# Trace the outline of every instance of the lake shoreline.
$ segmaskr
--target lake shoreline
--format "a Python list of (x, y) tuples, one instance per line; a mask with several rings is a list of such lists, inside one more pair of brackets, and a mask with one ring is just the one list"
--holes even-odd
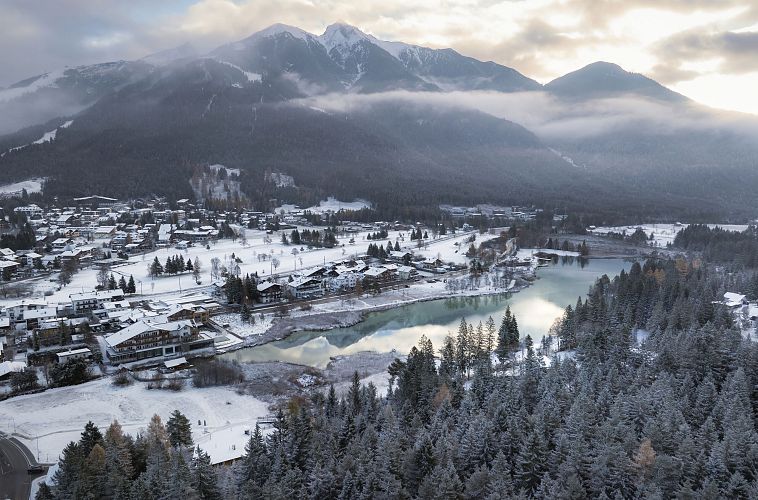
[[(530, 289), (542, 279), (540, 272), (535, 272), (526, 278), (519, 278), (513, 288), (507, 289), (484, 286), (474, 290), (454, 291), (447, 290), (440, 282), (432, 286), (422, 283), (404, 289), (387, 291), (376, 296), (366, 295), (358, 299), (341, 300), (337, 299), (316, 306), (322, 311), (313, 311), (293, 310), (289, 317), (277, 318), (263, 333), (247, 336), (242, 343), (231, 346), (218, 355), (234, 359), (234, 352), (261, 347), (286, 339), (300, 332), (327, 332), (338, 329), (354, 327), (366, 321), (371, 315), (415, 305), (451, 299), (473, 299), (483, 297), (503, 296), (508, 297)], [(615, 260), (619, 262), (637, 260), (626, 255), (623, 259), (604, 256), (592, 256), (586, 260), (601, 263)], [(616, 275), (621, 268), (610, 273), (600, 271), (593, 281), (603, 274)], [(582, 295), (586, 292), (582, 289), (578, 295)], [(568, 303), (560, 305), (562, 310)], [(555, 272), (562, 276), (560, 269)]]
[[(529, 280), (522, 280), (526, 283), (506, 290), (500, 289), (472, 290), (465, 293), (452, 293), (448, 292), (370, 306), (357, 309), (349, 309), (290, 317), (278, 318), (264, 333), (253, 338), (247, 337), (243, 343), (232, 346), (220, 354), (230, 353), (238, 350), (260, 346), (285, 339), (293, 334), (304, 331), (329, 331), (334, 329), (352, 327), (366, 320), (369, 314), (405, 307), (410, 305), (454, 298), (472, 298), (497, 295), (505, 295), (517, 293), (530, 287), (539, 277)], [(329, 304), (337, 304), (340, 300), (335, 300)]]

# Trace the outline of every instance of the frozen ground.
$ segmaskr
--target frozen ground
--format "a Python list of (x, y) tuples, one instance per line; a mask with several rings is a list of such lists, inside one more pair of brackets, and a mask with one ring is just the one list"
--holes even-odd
[[(652, 233), (655, 246), (664, 247), (673, 242), (676, 235), (680, 230), (688, 226), (688, 224), (642, 224), (640, 225), (600, 227), (590, 231), (593, 234), (603, 235), (612, 232), (621, 233), (626, 232), (627, 236), (633, 234), (637, 228), (641, 228), (648, 236)], [(713, 224), (708, 224), (710, 228), (719, 227), (727, 230), (736, 231), (743, 231), (749, 226), (745, 225)]]
[[(247, 229), (245, 245), (239, 238), (235, 241), (227, 239), (210, 244), (210, 249), (201, 244), (183, 250), (167, 248), (132, 257), (127, 261), (115, 265), (112, 270), (116, 278), (134, 276), (138, 295), (175, 295), (179, 292), (204, 289), (211, 285), (211, 259), (216, 258), (227, 267), (231, 265), (232, 255), (241, 260), (239, 264), (241, 275), (257, 273), (263, 280), (273, 274), (289, 274), (295, 271), (364, 254), (370, 241), (365, 239), (369, 232), (350, 234), (338, 237), (339, 247), (308, 250), (305, 246), (284, 245), (281, 241), (281, 232), (268, 235), (263, 231)], [(456, 243), (460, 243), (472, 233), (463, 233), (450, 237), (443, 237), (436, 240), (429, 239), (425, 248), (420, 250), (410, 242), (408, 232), (391, 231), (388, 238), (375, 242), (385, 246), (390, 242), (398, 242), (402, 248), (415, 251), (425, 256), (441, 256), (442, 260), (460, 263), (466, 262), (466, 256), (457, 251)], [(32, 280), (36, 297), (48, 294), (47, 300), (51, 303), (68, 302), (70, 294), (93, 290), (97, 283), (95, 267), (79, 271), (74, 275), (71, 284), (59, 290), (54, 278)], [(162, 276), (154, 279), (149, 276), (148, 267), (156, 256), (163, 265), (168, 256), (182, 255), (185, 260), (198, 258), (201, 264), (201, 285), (197, 285), (189, 273), (173, 276)], [(278, 268), (274, 268), (274, 258), (279, 262)], [(0, 305), (13, 299), (0, 300)], [(355, 243), (348, 243), (352, 237)]]
[[(67, 443), (78, 438), (85, 424), (91, 420), (103, 430), (114, 420), (118, 420), (126, 432), (133, 434), (146, 426), (152, 416), (157, 413), (165, 423), (172, 411), (177, 409), (187, 416), (193, 427), (193, 437), (199, 443), (213, 440), (216, 432), (228, 431), (238, 438), (234, 444), (243, 449), (246, 442), (243, 428), (255, 425), (256, 418), (268, 415), (267, 404), (249, 395), (238, 395), (232, 388), (220, 387), (199, 389), (188, 387), (179, 392), (146, 389), (145, 384), (137, 382), (127, 387), (114, 387), (109, 377), (81, 385), (49, 390), (42, 393), (12, 398), (0, 403), (0, 427), (3, 431), (15, 434), (44, 463), (54, 462)], [(207, 424), (198, 426), (198, 420)]]

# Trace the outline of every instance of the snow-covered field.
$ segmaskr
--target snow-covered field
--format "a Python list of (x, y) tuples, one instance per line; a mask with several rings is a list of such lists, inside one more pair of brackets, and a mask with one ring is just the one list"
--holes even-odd
[[(340, 201), (333, 197), (330, 197), (326, 200), (322, 200), (319, 204), (305, 209), (313, 213), (337, 212), (342, 209), (347, 210), (359, 210), (365, 208), (371, 208), (371, 203), (365, 200), (358, 199), (351, 202)], [(280, 213), (282, 210), (286, 213), (295, 212), (299, 211), (294, 204), (285, 204), (275, 209), (275, 213)]]
[[(641, 228), (648, 236), (652, 233), (655, 246), (664, 247), (673, 242), (676, 235), (680, 230), (688, 226), (690, 224), (642, 224), (640, 225), (601, 227), (589, 231), (593, 234), (604, 235), (610, 232), (621, 233), (626, 232), (627, 236), (633, 234), (637, 228)], [(745, 225), (713, 224), (708, 224), (710, 228), (720, 227), (727, 230), (734, 231), (743, 231), (749, 226)]]
[(273, 314), (265, 314), (262, 319), (260, 314), (252, 314), (252, 320), (246, 323), (242, 321), (240, 314), (232, 313), (225, 313), (213, 317), (214, 321), (219, 324), (229, 324), (227, 328), (240, 337), (256, 336), (265, 333), (271, 326), (273, 319)]
[[(281, 231), (268, 235), (263, 231), (247, 229), (246, 233), (247, 241), (244, 247), (240, 239), (233, 241), (229, 239), (210, 243), (210, 248), (200, 245), (181, 250), (174, 248), (164, 248), (142, 255), (132, 257), (127, 261), (114, 266), (112, 270), (116, 278), (134, 276), (138, 294), (163, 296), (207, 288), (212, 283), (211, 270), (211, 259), (218, 258), (222, 265), (229, 266), (233, 255), (242, 261), (239, 265), (241, 275), (256, 273), (264, 279), (273, 274), (289, 274), (295, 271), (364, 254), (370, 241), (366, 240), (367, 232), (338, 236), (339, 246), (331, 249), (322, 248), (309, 250), (304, 246), (284, 245), (281, 241)], [(388, 239), (375, 242), (385, 246), (390, 242), (399, 242), (401, 247), (428, 257), (440, 255), (443, 260), (459, 263), (466, 262), (465, 251), (454, 253), (459, 248), (454, 244), (463, 242), (471, 233), (462, 233), (448, 239), (444, 237), (437, 240), (430, 239), (426, 248), (420, 250), (410, 242), (408, 232), (390, 231)], [(47, 300), (52, 303), (67, 302), (70, 294), (93, 290), (96, 285), (97, 268), (87, 268), (76, 273), (69, 285), (58, 290), (58, 284), (50, 279), (40, 279), (33, 281), (35, 294), (39, 296), (49, 293)], [(168, 256), (182, 255), (185, 260), (198, 258), (201, 264), (201, 285), (197, 285), (189, 273), (173, 276), (162, 276), (154, 279), (149, 276), (148, 267), (156, 256), (163, 265)], [(279, 263), (279, 268), (274, 267), (274, 257)], [(4, 303), (13, 299), (0, 300), (0, 306)], [(477, 243), (484, 237), (493, 237), (489, 235), (477, 238)], [(351, 238), (355, 240), (354, 244), (348, 243)]]
[(0, 194), (11, 194), (18, 193), (25, 189), (29, 193), (34, 193), (41, 192), (42, 188), (43, 178), (35, 178), (27, 180), (0, 186)]
[(179, 392), (146, 388), (145, 384), (137, 382), (127, 387), (114, 387), (108, 377), (81, 385), (48, 390), (42, 393), (12, 398), (0, 403), (0, 429), (16, 435), (44, 463), (54, 462), (67, 443), (78, 438), (85, 424), (91, 420), (104, 431), (113, 420), (118, 420), (126, 432), (133, 434), (146, 427), (151, 417), (157, 413), (165, 423), (172, 411), (178, 408), (190, 421), (193, 428), (193, 439), (212, 455), (231, 452), (233, 444), (237, 449), (244, 449), (247, 439), (243, 428), (255, 426), (256, 418), (268, 415), (267, 404), (249, 395), (239, 395), (230, 388), (220, 387), (198, 389), (189, 387)]

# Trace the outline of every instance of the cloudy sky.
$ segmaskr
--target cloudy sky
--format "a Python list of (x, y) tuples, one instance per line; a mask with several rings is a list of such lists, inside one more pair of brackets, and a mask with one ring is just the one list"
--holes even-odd
[(758, 114), (758, 8), (758, 0), (392, 0), (372, 1), (350, 0), (3, 0), (0, 4), (0, 87), (39, 73), (67, 66), (119, 59), (133, 59), (190, 41), (200, 51), (243, 37), (276, 22), (292, 24), (319, 35), (334, 20), (350, 23), (380, 38), (437, 47), (451, 47), (467, 55), (508, 65), (543, 83), (599, 59), (616, 63), (628, 70), (643, 73), (680, 92), (710, 106)]

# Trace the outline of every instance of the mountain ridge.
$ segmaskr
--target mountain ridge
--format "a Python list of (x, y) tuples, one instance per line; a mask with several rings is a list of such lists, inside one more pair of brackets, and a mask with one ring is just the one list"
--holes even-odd
[[(29, 116), (38, 96), (73, 105), (52, 107), (48, 116), (38, 112), (31, 126), (0, 137), (0, 181), (14, 181), (39, 175), (50, 179), (45, 194), (63, 196), (78, 195), (91, 187), (113, 196), (136, 196), (148, 192), (178, 197), (192, 196), (187, 180), (198, 165), (221, 163), (240, 170), (243, 190), (258, 200), (280, 198), (311, 203), (319, 196), (364, 197), (376, 192), (380, 203), (488, 202), (556, 204), (561, 207), (604, 206), (638, 210), (679, 209), (706, 211), (758, 208), (751, 192), (756, 180), (758, 146), (740, 139), (704, 114), (694, 126), (676, 124), (695, 103), (649, 79), (607, 62), (592, 63), (543, 86), (508, 67), (464, 56), (451, 49), (432, 49), (404, 43), (382, 41), (351, 26), (335, 22), (320, 36), (280, 23), (196, 57), (185, 45), (155, 54), (145, 60), (78, 67), (65, 72), (27, 80), (10, 91), (23, 97), (4, 101), (0, 90), (0, 118), (10, 109), (19, 117)], [(265, 184), (267, 169), (296, 177), (297, 188), (279, 189)], [(72, 126), (58, 131), (54, 140), (36, 144), (38, 137), (72, 119)], [(512, 112), (519, 104), (530, 115), (544, 113), (548, 124)], [(317, 102), (301, 106), (310, 99), (339, 102), (324, 112)], [(672, 117), (663, 124), (637, 110)], [(646, 106), (628, 99), (604, 99), (620, 96), (645, 99)], [(490, 114), (488, 106), (502, 104), (506, 109)], [(703, 199), (710, 189), (715, 191), (710, 201)], [(92, 186), (78, 182), (85, 177)]]

